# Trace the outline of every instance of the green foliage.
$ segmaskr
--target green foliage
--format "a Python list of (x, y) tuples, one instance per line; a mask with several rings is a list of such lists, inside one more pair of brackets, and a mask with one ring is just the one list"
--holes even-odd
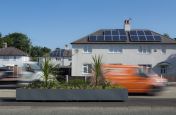
[(170, 38), (169, 34), (165, 33), (162, 35), (168, 38)]
[(30, 55), (33, 57), (42, 57), (49, 53), (49, 52), (52, 50), (46, 47), (34, 46), (32, 46), (31, 49)]
[(24, 87), (28, 89), (33, 89), (37, 88), (42, 89), (109, 89), (120, 88), (124, 88), (118, 85), (117, 86), (113, 86), (111, 85), (107, 82), (104, 83), (106, 84), (102, 85), (93, 86), (88, 83), (84, 83), (86, 82), (84, 80), (76, 79), (74, 80), (70, 80), (69, 83), (65, 83), (59, 82), (56, 80), (52, 81), (48, 81), (47, 86), (47, 88), (45, 82), (43, 81), (36, 81), (32, 83), (31, 82), (28, 86)]
[(32, 57), (34, 57), (34, 59), (36, 62), (35, 57), (40, 57), (44, 56), (44, 55), (49, 53), (52, 50), (46, 47), (34, 46), (33, 46), (28, 36), (22, 33), (14, 32), (16, 33), (11, 33), (2, 37), (1, 32), (0, 35), (0, 47), (4, 46), (2, 44), (6, 42), (9, 48), (10, 47), (14, 47), (19, 49), (27, 53)]
[(36, 89), (34, 88), (43, 89), (57, 89), (59, 87), (60, 83), (57, 81), (49, 81), (48, 80), (47, 85), (46, 87), (46, 83), (42, 81), (35, 81), (31, 83), (27, 86), (24, 88), (31, 89)]
[(57, 79), (54, 79), (54, 76), (52, 74), (52, 70), (53, 66), (50, 62), (50, 59), (47, 57), (45, 57), (45, 60), (42, 66), (42, 71), (44, 79), (45, 87), (48, 87), (48, 83), (49, 81), (53, 81)]
[(65, 78), (64, 71), (61, 69), (59, 64), (58, 64), (54, 66), (52, 70), (52, 74), (56, 77), (57, 80), (61, 81), (65, 81)]
[(96, 55), (94, 56), (92, 56), (93, 63), (92, 66), (93, 64), (92, 70), (91, 85), (95, 86), (100, 85), (104, 85), (105, 82), (102, 69), (101, 66), (102, 68), (102, 56), (98, 55), (99, 56)]
[(31, 42), (30, 41), (30, 40), (27, 35), (26, 35), (22, 33), (18, 33), (17, 32), (9, 34), (4, 37), (3, 38), (3, 42), (6, 42), (8, 45), (9, 46), (15, 47), (27, 53), (29, 53), (30, 49)]

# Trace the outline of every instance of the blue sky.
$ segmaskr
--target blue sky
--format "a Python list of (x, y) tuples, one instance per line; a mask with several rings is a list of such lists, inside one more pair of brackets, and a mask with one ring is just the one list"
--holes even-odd
[(176, 0), (0, 0), (0, 32), (4, 35), (14, 32), (21, 32), (27, 34), (30, 38), (33, 44), (41, 46), (46, 46), (53, 49), (57, 47), (63, 48), (65, 44), (69, 44), (71, 42), (99, 29), (106, 28), (123, 28), (123, 21), (127, 18), (132, 18), (132, 28), (145, 29), (150, 29), (162, 34), (167, 32), (172, 38), (176, 38)]

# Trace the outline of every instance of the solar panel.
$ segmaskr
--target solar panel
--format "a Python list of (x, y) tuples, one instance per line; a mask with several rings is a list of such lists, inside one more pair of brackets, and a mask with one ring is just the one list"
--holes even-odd
[(102, 35), (98, 36), (97, 37), (97, 41), (104, 41), (104, 36)]
[(159, 36), (154, 36), (155, 41), (161, 41), (161, 37)]
[(119, 29), (119, 34), (122, 35), (126, 35), (126, 33), (124, 29)]
[(145, 35), (152, 35), (152, 32), (150, 31), (144, 31)]
[(139, 37), (139, 41), (146, 41), (146, 37), (144, 36), (137, 36)]
[(152, 36), (148, 36), (150, 35), (146, 36), (147, 41), (154, 41), (154, 37)]
[(127, 36), (120, 36), (120, 40), (118, 41), (126, 41), (127, 40)]
[(89, 36), (89, 41), (94, 42), (96, 42), (96, 36)]
[(119, 41), (119, 36), (112, 36), (113, 39), (111, 40), (115, 41)]
[(111, 31), (109, 30), (105, 30), (104, 33), (104, 35), (111, 35)]
[(137, 35), (136, 31), (130, 31), (130, 35)]
[(135, 42), (138, 41), (139, 41), (138, 38), (138, 36), (130, 36), (130, 40)]
[(108, 35), (106, 36), (105, 37), (105, 41), (112, 41), (112, 36)]
[(144, 32), (142, 31), (137, 31), (137, 34), (140, 35), (144, 35)]
[(119, 35), (119, 32), (117, 30), (113, 30), (112, 33), (112, 35)]

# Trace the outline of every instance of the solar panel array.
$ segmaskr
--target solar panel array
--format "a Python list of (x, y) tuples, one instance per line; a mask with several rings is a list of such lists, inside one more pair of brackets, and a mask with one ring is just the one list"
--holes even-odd
[(161, 36), (157, 35), (154, 35), (151, 31), (147, 30), (141, 31), (143, 30), (133, 30), (129, 32), (130, 37), (130, 41), (133, 42), (160, 42), (161, 40)]
[(50, 56), (53, 57), (63, 57), (64, 49), (63, 49), (57, 48), (59, 49), (56, 49), (50, 53)]
[(132, 42), (161, 42), (161, 36), (153, 33), (154, 32), (152, 32), (148, 30), (133, 30), (127, 33), (126, 33), (124, 29), (114, 29), (110, 30), (104, 30), (102, 35), (90, 35), (88, 40), (91, 42), (126, 42), (129, 34), (129, 40)]
[(117, 29), (115, 30), (105, 30), (103, 33), (103, 35), (90, 35), (89, 37), (89, 41), (92, 42), (123, 42), (127, 41), (127, 37), (126, 33), (124, 29)]

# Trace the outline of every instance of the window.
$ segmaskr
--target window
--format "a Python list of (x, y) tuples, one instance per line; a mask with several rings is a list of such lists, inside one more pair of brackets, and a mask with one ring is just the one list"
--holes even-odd
[(92, 51), (92, 50), (91, 46), (84, 46), (83, 51), (85, 53), (91, 53)]
[(138, 50), (138, 53), (145, 54), (150, 54), (151, 53), (151, 49), (148, 47), (144, 46), (140, 46)]
[(109, 53), (122, 53), (122, 48), (120, 47), (110, 47), (109, 50), (108, 54)]
[(140, 66), (147, 68), (151, 68), (153, 66), (150, 64), (137, 64)]
[(92, 70), (92, 65), (90, 64), (83, 64), (83, 74), (88, 74), (92, 72), (92, 71), (91, 68)]
[(161, 66), (161, 72), (160, 70), (161, 74), (166, 74), (167, 72), (167, 66)]

